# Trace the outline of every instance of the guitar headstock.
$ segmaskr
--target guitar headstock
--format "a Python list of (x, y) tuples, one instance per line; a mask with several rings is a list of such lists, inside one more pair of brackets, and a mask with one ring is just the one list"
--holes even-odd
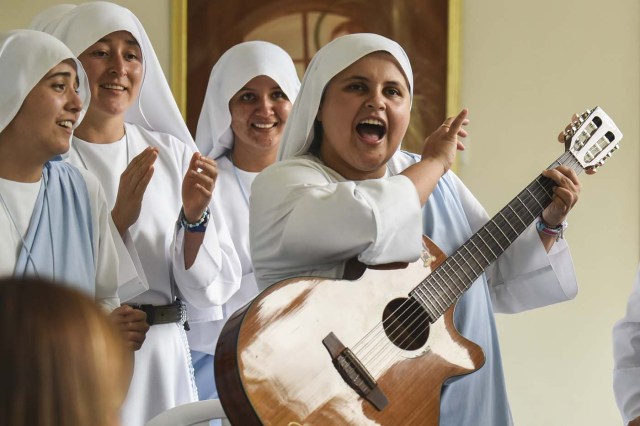
[(570, 125), (569, 129), (564, 132), (564, 137), (566, 149), (571, 153), (584, 169), (590, 169), (594, 170), (601, 166), (607, 158), (609, 158), (615, 150), (619, 148), (619, 141), (624, 137), (611, 118), (599, 107), (596, 107), (592, 110), (588, 110), (578, 116), (577, 120), (573, 121)]

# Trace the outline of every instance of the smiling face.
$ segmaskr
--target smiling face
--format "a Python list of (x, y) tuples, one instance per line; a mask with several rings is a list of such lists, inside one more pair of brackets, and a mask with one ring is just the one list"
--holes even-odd
[(2, 135), (11, 134), (11, 139), (16, 141), (15, 152), (21, 153), (31, 160), (43, 163), (55, 156), (68, 151), (72, 129), (78, 119), (82, 107), (82, 103), (76, 91), (78, 86), (77, 81), (76, 66), (74, 60), (66, 60), (52, 68), (34, 87), (27, 96), (15, 117), (3, 131)]
[(88, 76), (91, 93), (91, 101), (86, 119), (89, 121), (120, 117), (124, 118), (124, 114), (137, 98), (141, 86), (143, 74), (142, 50), (135, 38), (128, 31), (116, 31), (105, 36), (84, 51), (78, 58), (81, 62)]
[(375, 52), (358, 60), (335, 76), (326, 87), (323, 99), (316, 118), (322, 124), (322, 138), (320, 148), (320, 157), (324, 163), (348, 179), (357, 180), (382, 177), (385, 173), (387, 162), (397, 150), (408, 127), (410, 114), (410, 94), (406, 78), (391, 55), (384, 52)]
[(233, 96), (229, 103), (229, 108), (232, 120), (231, 125), (234, 135), (234, 156), (246, 152), (251, 155), (259, 155), (266, 152), (274, 152), (277, 148), (292, 105), (286, 95), (277, 83), (269, 77), (262, 75), (250, 80)]

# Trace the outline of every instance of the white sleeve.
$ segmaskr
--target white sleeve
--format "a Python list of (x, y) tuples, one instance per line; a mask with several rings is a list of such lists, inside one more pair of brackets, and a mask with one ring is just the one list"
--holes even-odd
[[(495, 312), (506, 313), (515, 313), (573, 299), (577, 293), (577, 284), (571, 256), (566, 240), (557, 241), (547, 254), (534, 224), (532, 224), (513, 243), (486, 271), (489, 288)], [(458, 177), (454, 175), (454, 179), (465, 213), (469, 220), (472, 232), (476, 232), (490, 220), (485, 210)]]
[(253, 182), (250, 211), (250, 230), (252, 255), (256, 271), (260, 265), (281, 270), (327, 269), (337, 262), (356, 256), (365, 264), (381, 264), (399, 261), (415, 261), (421, 253), (421, 208), (417, 192), (409, 179), (402, 175), (358, 182), (348, 181), (334, 182), (315, 163), (298, 161), (291, 164), (279, 163), (259, 174)]
[[(175, 225), (171, 248), (173, 277), (182, 296), (195, 307), (202, 309), (208, 308), (214, 305), (222, 305), (239, 289), (242, 276), (241, 264), (225, 222), (222, 216), (216, 217), (212, 214), (209, 219), (208, 225), (201, 245), (194, 262), (189, 269), (185, 269), (184, 258), (184, 230), (179, 226)], [(193, 152), (183, 143), (184, 149), (181, 157), (183, 176), (188, 169)], [(212, 209), (213, 213), (217, 209)]]
[(626, 424), (640, 415), (640, 270), (639, 268), (631, 294), (628, 300), (626, 313), (624, 317), (613, 326), (613, 355), (614, 359), (613, 388), (616, 402)]
[(230, 235), (223, 217), (211, 214), (204, 238), (194, 263), (189, 269), (185, 269), (184, 258), (184, 229), (176, 225), (173, 238), (174, 244), (172, 248), (173, 258), (173, 274), (182, 296), (194, 306), (201, 309), (208, 308), (212, 305), (222, 305), (239, 289), (242, 276), (241, 265)]
[(118, 255), (109, 224), (110, 218), (110, 213), (102, 186), (100, 184), (95, 177), (87, 172), (80, 170), (85, 180), (91, 200), (95, 251), (94, 257), (96, 265), (95, 290), (95, 300), (109, 312), (116, 308), (120, 305), (120, 300), (117, 293), (118, 283)]
[(130, 235), (130, 230), (126, 231), (124, 238), (121, 237), (110, 215), (109, 224), (118, 255), (118, 261), (119, 265), (118, 272), (118, 294), (121, 302), (125, 302), (143, 293), (150, 288), (140, 260), (134, 243)]

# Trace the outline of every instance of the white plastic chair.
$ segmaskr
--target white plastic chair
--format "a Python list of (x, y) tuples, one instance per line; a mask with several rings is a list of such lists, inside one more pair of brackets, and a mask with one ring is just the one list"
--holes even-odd
[(210, 420), (220, 419), (222, 422), (222, 426), (230, 426), (231, 424), (228, 420), (220, 402), (218, 399), (213, 399), (183, 404), (172, 408), (161, 413), (147, 422), (145, 426), (209, 426)]

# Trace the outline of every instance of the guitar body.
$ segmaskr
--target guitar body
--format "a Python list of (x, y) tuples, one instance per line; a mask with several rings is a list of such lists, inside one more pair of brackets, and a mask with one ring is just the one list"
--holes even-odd
[[(413, 288), (447, 257), (425, 236), (425, 252), (422, 259), (401, 269), (381, 270), (367, 269), (363, 276), (356, 281), (303, 278), (285, 280), (270, 287), (246, 307), (232, 316), (222, 331), (215, 354), (215, 373), (222, 404), (232, 424), (301, 425), (351, 424), (366, 425), (437, 425), (439, 421), (441, 384), (448, 378), (473, 372), (484, 363), (484, 355), (480, 347), (459, 335), (453, 324), (453, 306), (431, 325), (421, 324), (423, 335), (409, 348), (401, 348), (390, 340), (382, 325), (391, 301), (406, 298)], [(378, 387), (389, 403), (380, 410), (349, 386), (332, 362), (332, 358), (323, 341), (332, 332), (344, 346), (364, 355), (360, 360), (376, 381)], [(362, 351), (356, 350), (365, 336), (369, 339)]]

